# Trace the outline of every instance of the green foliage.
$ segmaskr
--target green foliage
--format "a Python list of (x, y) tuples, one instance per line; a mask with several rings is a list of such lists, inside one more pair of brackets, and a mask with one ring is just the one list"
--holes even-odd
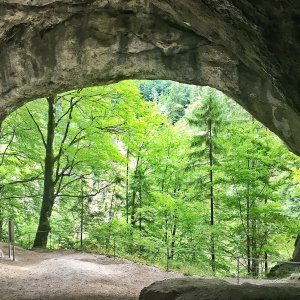
[(156, 80), (152, 81), (147, 81), (140, 84), (139, 85), (143, 98), (147, 101), (152, 101), (158, 103), (161, 109), (162, 113), (168, 116), (172, 123), (175, 123), (183, 117), (187, 108), (190, 103), (194, 101), (195, 95), (195, 91), (199, 89), (190, 85), (182, 84), (175, 82), (169, 81)]
[[(252, 257), (263, 258), (266, 252), (269, 257), (287, 259), (293, 249), (293, 238), (299, 231), (299, 160), (288, 152), (277, 138), (224, 95), (209, 88), (200, 88), (167, 81), (146, 81), (142, 82), (124, 81), (117, 84), (67, 92), (56, 96), (56, 122), (54, 146), (55, 166), (55, 202), (51, 220), (52, 230), (51, 247), (80, 248), (82, 243), (89, 250), (112, 254), (117, 248), (117, 254), (145, 262), (180, 270), (187, 274), (210, 275), (211, 236), (215, 241), (217, 275), (233, 274), (235, 267), (235, 256), (248, 256), (247, 246)], [(38, 99), (21, 108), (4, 121), (1, 135), (0, 166), (0, 238), (6, 238), (6, 219), (14, 217), (19, 244), (31, 246), (38, 222), (43, 191), (43, 171), (45, 167), (44, 142), (47, 130), (47, 102), (43, 99)], [(214, 226), (210, 226), (211, 208), (209, 202), (212, 184), (214, 188)]]
[(142, 97), (147, 101), (149, 101), (158, 102), (161, 97), (170, 93), (171, 89), (172, 81), (157, 80), (154, 80), (150, 81), (146, 81), (139, 84), (139, 88), (141, 91)]

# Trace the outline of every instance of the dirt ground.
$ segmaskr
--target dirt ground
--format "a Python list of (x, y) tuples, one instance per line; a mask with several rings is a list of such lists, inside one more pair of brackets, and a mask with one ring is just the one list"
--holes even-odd
[[(18, 258), (14, 263), (7, 258), (7, 247), (0, 244), (0, 248), (4, 251), (5, 257), (0, 259), (0, 300), (33, 299), (50, 299), (61, 300), (82, 299), (116, 300), (120, 299), (125, 300), (137, 299), (142, 288), (149, 285), (155, 281), (183, 276), (182, 274), (171, 272), (167, 272), (157, 268), (138, 264), (125, 260), (115, 259), (100, 255), (71, 251), (60, 250), (58, 251), (30, 251), (18, 248), (16, 252)], [(229, 279), (230, 283), (235, 283), (236, 279)]]
[(126, 260), (115, 259), (100, 255), (91, 254), (80, 252), (60, 250), (58, 251), (30, 251), (17, 248), (16, 255), (17, 260), (13, 262), (7, 259), (7, 247), (0, 245), (6, 257), (0, 259), (0, 300), (11, 299), (59, 299), (63, 300), (76, 299), (98, 299), (113, 300), (122, 299), (126, 300), (137, 299), (142, 288), (158, 280), (162, 280), (168, 278), (180, 277), (182, 275), (176, 273), (163, 271), (158, 268), (136, 264)]

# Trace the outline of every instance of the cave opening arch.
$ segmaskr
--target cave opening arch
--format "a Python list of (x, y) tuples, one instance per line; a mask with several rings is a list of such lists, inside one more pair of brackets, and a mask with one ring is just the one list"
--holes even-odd
[(300, 154), (300, 145), (299, 75), (298, 60), (300, 49), (297, 20), (300, 14), (299, 4), (290, 1), (284, 6), (280, 3), (275, 3), (271, 6), (266, 2), (250, 4), (238, 1), (176, 1), (176, 4), (168, 1), (143, 0), (127, 1), (72, 1), (68, 0), (54, 1), (35, 1), (5, 0), (0, 5), (3, 21), (0, 25), (2, 31), (0, 37), (0, 119), (5, 118), (9, 113), (32, 99), (86, 86), (116, 82), (122, 79), (168, 79), (198, 85), (207, 85), (218, 89), (237, 101), (260, 121), (280, 137), (294, 153)]
[(205, 1), (185, 0), (173, 1), (140, 0), (122, 1), (60, 0), (56, 1), (34, 0), (3, 0), (0, 4), (1, 19), (0, 28), (0, 121), (25, 103), (34, 99), (51, 95), (68, 90), (99, 84), (116, 82), (122, 79), (168, 79), (196, 85), (207, 85), (218, 89), (237, 101), (255, 117), (280, 137), (295, 154), (300, 154), (300, 115), (299, 86), (300, 70), (299, 65), (300, 43), (299, 30), (300, 4), (293, 1), (276, 1), (271, 4), (267, 1), (249, 3), (245, 1), (228, 0)]
[(33, 104), (34, 104), (34, 103), (33, 102)]

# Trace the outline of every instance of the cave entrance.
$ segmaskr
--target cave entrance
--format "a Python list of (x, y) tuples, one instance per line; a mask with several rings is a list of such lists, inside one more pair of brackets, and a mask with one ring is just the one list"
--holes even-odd
[[(236, 263), (235, 258), (239, 256), (245, 267), (244, 272), (257, 276), (265, 275), (271, 266), (267, 259), (287, 260), (292, 255), (294, 238), (300, 230), (294, 226), (299, 216), (297, 209), (299, 171), (292, 169), (298, 161), (266, 127), (256, 121), (238, 105), (222, 93), (211, 88), (187, 85), (176, 82), (159, 80), (155, 81), (124, 81), (114, 85), (93, 87), (69, 92), (34, 101), (22, 107), (4, 121), (2, 136), (2, 165), (5, 175), (2, 180), (1, 199), (1, 225), (8, 216), (19, 219), (19, 243), (28, 247), (73, 248), (79, 249), (84, 248), (113, 255), (127, 255), (192, 274), (201, 270), (202, 275), (217, 274), (229, 274), (235, 271)], [(294, 176), (293, 183), (288, 179)]]

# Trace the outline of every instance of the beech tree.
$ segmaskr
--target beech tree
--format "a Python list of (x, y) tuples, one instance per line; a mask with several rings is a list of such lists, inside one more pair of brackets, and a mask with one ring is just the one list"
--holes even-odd
[[(271, 241), (275, 242), (277, 234), (281, 234), (281, 229), (274, 225), (274, 221), (285, 225), (288, 221), (284, 216), (284, 212), (280, 192), (286, 180), (291, 177), (291, 166), (287, 163), (289, 154), (284, 150), (283, 145), (277, 141), (256, 122), (252, 122), (248, 124), (236, 124), (228, 129), (227, 133), (223, 138), (223, 144), (226, 151), (226, 156), (222, 166), (224, 174), (223, 182), (227, 182), (226, 194), (222, 196), (224, 200), (224, 204), (230, 207), (230, 211), (236, 211), (236, 213), (228, 217), (227, 221), (231, 221), (237, 217), (240, 219), (240, 225), (236, 227), (240, 252), (246, 255), (247, 267), (248, 273), (257, 276), (259, 271), (259, 259), (267, 258), (267, 253), (271, 254), (274, 250), (269, 246)], [(239, 243), (242, 239), (246, 243)], [(281, 157), (280, 161), (277, 157)]]

